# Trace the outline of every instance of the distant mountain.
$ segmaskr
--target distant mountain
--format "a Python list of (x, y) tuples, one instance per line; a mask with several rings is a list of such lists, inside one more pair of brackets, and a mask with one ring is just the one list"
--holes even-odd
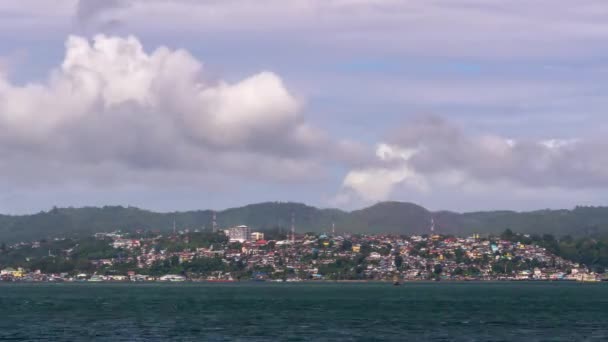
[[(587, 236), (608, 235), (608, 207), (577, 207), (572, 210), (543, 210), (527, 212), (499, 211), (460, 213), (445, 211), (432, 212), (416, 204), (400, 202), (382, 202), (367, 208), (348, 212), (337, 209), (321, 209), (299, 203), (283, 202), (265, 202), (216, 212), (217, 222), (220, 227), (246, 224), (257, 230), (276, 229), (288, 231), (294, 214), (297, 232), (328, 232), (334, 223), (338, 232), (418, 234), (428, 233), (433, 218), (437, 233), (460, 235), (476, 233), (499, 233), (508, 228), (518, 233)], [(174, 220), (178, 229), (211, 229), (213, 211), (206, 210), (166, 213), (159, 213), (131, 207), (106, 206), (99, 208), (95, 207), (73, 208), (54, 208), (50, 211), (18, 216), (0, 215), (0, 241), (10, 242), (25, 241), (64, 236), (80, 236), (116, 230), (133, 231), (139, 229), (163, 232), (172, 230)]]
[(349, 214), (345, 226), (357, 232), (380, 233), (402, 233), (413, 234), (428, 233), (431, 223), (432, 213), (423, 207), (411, 203), (395, 202), (381, 202), (370, 207), (354, 211)]

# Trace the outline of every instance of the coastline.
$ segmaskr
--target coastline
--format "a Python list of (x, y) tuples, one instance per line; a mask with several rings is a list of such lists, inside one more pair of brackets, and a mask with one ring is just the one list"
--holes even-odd
[(138, 285), (149, 284), (185, 284), (192, 285), (196, 284), (205, 285), (216, 285), (220, 286), (225, 285), (250, 284), (266, 285), (283, 284), (300, 284), (304, 285), (325, 284), (378, 284), (407, 286), (409, 284), (501, 284), (515, 283), (526, 284), (550, 283), (561, 284), (593, 284), (608, 283), (608, 281), (582, 281), (570, 279), (558, 280), (549, 280), (543, 279), (535, 280), (497, 279), (495, 280), (443, 280), (439, 281), (427, 280), (411, 280), (401, 281), (397, 284), (389, 280), (307, 280), (286, 282), (278, 281), (264, 281), (254, 280), (232, 281), (198, 281), (194, 280), (178, 281), (160, 281), (156, 280), (148, 281), (63, 281), (0, 281), (0, 286), (11, 284), (17, 285), (32, 284), (126, 284)]

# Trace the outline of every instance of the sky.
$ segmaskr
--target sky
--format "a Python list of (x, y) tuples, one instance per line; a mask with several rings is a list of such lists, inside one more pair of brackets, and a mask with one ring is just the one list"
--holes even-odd
[(472, 211), (498, 209), (527, 210), (608, 204), (608, 117), (604, 111), (608, 100), (608, 3), (603, 0), (511, 0), (63, 0), (0, 1), (0, 213), (21, 214), (65, 206), (129, 205), (160, 211), (227, 208), (263, 201), (294, 201), (349, 210), (388, 200), (413, 202), (434, 210)]

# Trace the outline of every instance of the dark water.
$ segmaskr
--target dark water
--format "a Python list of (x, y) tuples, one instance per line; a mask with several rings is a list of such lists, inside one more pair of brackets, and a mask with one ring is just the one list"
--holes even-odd
[(239, 284), (0, 284), (0, 340), (105, 341), (188, 341), (209, 340), (274, 341), (278, 340), (301, 341), (370, 341), (374, 340), (415, 341), (608, 341), (608, 284), (502, 283), (454, 283), (406, 284), (397, 288), (387, 284), (276, 284), (243, 283)]

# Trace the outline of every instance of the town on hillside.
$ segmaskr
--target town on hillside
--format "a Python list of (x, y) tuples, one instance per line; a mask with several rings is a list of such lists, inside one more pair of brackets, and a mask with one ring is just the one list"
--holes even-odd
[(498, 236), (479, 236), (461, 237), (437, 234), (407, 236), (336, 233), (334, 227), (327, 233), (296, 234), (294, 230), (253, 231), (246, 225), (223, 229), (195, 230), (174, 228), (169, 234), (160, 234), (147, 231), (98, 233), (93, 236), (81, 238), (59, 238), (0, 246), (0, 277), (2, 281), (25, 282), (45, 282), (160, 281), (175, 282), (190, 281), (199, 282), (273, 281), (282, 282), (319, 281), (390, 281), (396, 283), (411, 281), (527, 281), (535, 280), (556, 281), (604, 281), (602, 274), (581, 264), (556, 255), (544, 247), (531, 241), (529, 236), (509, 233)]

